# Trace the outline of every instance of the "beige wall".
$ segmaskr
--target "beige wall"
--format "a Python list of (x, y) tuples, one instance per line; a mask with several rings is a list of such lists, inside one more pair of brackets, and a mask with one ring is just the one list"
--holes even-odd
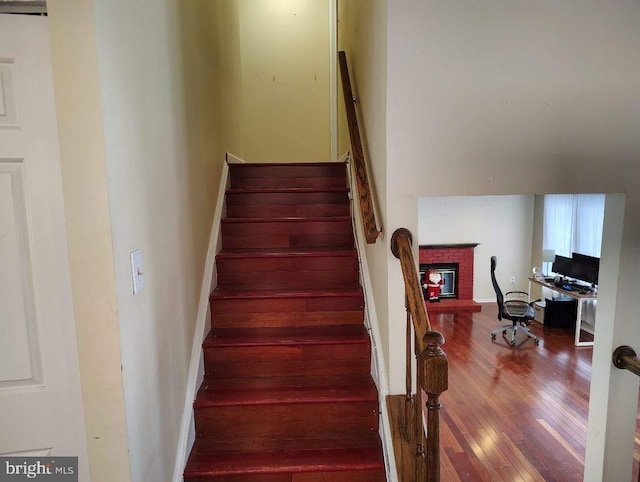
[[(640, 139), (636, 133), (640, 120), (636, 83), (640, 70), (636, 57), (640, 49), (640, 3), (583, 1), (578, 8), (574, 2), (549, 0), (527, 4), (499, 1), (475, 3), (445, 0), (400, 0), (389, 5), (387, 155), (402, 164), (390, 164), (387, 180), (389, 230), (402, 226), (417, 230), (417, 196), (523, 194), (558, 192), (626, 192), (625, 216), (618, 218), (622, 203), (611, 200), (602, 256), (609, 282), (600, 286), (594, 356), (586, 480), (624, 480), (630, 477), (633, 437), (638, 381), (611, 369), (610, 356), (615, 345), (625, 343), (640, 345), (640, 333), (635, 322), (640, 302), (632, 287), (640, 266), (640, 234), (637, 220), (640, 213), (640, 191), (636, 179), (640, 179)], [(399, 265), (390, 262), (389, 314), (399, 321), (390, 331), (401, 331), (403, 305)], [(401, 363), (392, 362), (390, 376), (393, 392), (401, 391)], [(391, 360), (402, 360), (401, 343), (391, 343)]]
[(327, 161), (331, 159), (330, 149), (329, 0), (236, 0), (239, 14), (240, 83), (234, 87), (240, 89), (242, 101), (240, 119), (242, 150), (239, 154), (249, 162), (264, 162)]
[(100, 90), (96, 55), (94, 9), (92, 0), (66, 0), (48, 2), (51, 47), (57, 111), (69, 251), (81, 379), (91, 480), (95, 482), (130, 481), (127, 433), (125, 415), (114, 271), (114, 262), (108, 199)]
[[(418, 244), (437, 244), (480, 243), (474, 250), (474, 299), (478, 301), (495, 301), (495, 294), (490, 279), (490, 257), (495, 255), (498, 260), (496, 279), (505, 292), (511, 289), (527, 290), (527, 279), (531, 274), (531, 263), (534, 204), (534, 195), (512, 195), (508, 196), (423, 197), (419, 198)], [(516, 279), (515, 287), (510, 284), (510, 279), (513, 275)]]
[[(233, 29), (234, 10), (229, 2), (146, 2), (68, 0), (50, 2), (51, 38), (59, 121), (66, 206), (84, 402), (92, 481), (169, 480), (173, 473), (204, 263), (225, 150), (240, 149), (235, 129), (226, 123), (238, 98), (225, 95), (228, 85), (234, 84), (234, 54), (223, 47), (227, 29)], [(129, 252), (142, 248), (146, 287), (139, 295), (132, 296)]]
[[(339, 51), (345, 51), (350, 72), (352, 90), (355, 96), (356, 87), (353, 79), (354, 73), (351, 63), (353, 36), (353, 32), (354, 28), (351, 16), (357, 21), (358, 16), (350, 14), (356, 4), (347, 0), (337, 0), (337, 16), (338, 20), (337, 29), (337, 42)], [(338, 69), (338, 83), (337, 96), (338, 100), (337, 111), (337, 117), (338, 151), (340, 157), (351, 149), (350, 140), (346, 115), (342, 85), (341, 74)]]
[[(215, 62), (207, 62), (214, 55), (218, 32), (209, 32), (216, 9), (203, 3), (184, 5), (191, 2), (100, 0), (96, 2), (97, 48), (101, 87), (109, 199), (112, 223), (114, 260), (132, 480), (168, 480), (173, 472), (206, 252), (225, 147), (215, 126), (225, 114), (219, 110), (221, 92)], [(137, 296), (132, 294), (129, 253), (141, 248), (146, 287)]]
[[(384, 239), (366, 247), (366, 253), (371, 279), (381, 337), (381, 343), (386, 366), (384, 371), (389, 371), (389, 347), (388, 288), (387, 243), (392, 233), (387, 228), (387, 153), (386, 122), (387, 96), (386, 87), (387, 49), (386, 44), (387, 0), (338, 0), (339, 29), (338, 33), (339, 49), (346, 51), (349, 64), (353, 91), (358, 100), (357, 106), (364, 151), (369, 167), (369, 178), (380, 213), (378, 221), (384, 232)], [(345, 123), (339, 125), (340, 152), (343, 153), (348, 143)], [(344, 110), (339, 117), (344, 122)]]

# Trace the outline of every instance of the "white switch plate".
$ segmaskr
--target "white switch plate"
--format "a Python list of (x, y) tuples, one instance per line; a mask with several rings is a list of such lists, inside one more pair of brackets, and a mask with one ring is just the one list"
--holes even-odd
[(133, 293), (134, 295), (140, 292), (144, 287), (144, 278), (142, 266), (142, 254), (140, 249), (139, 249), (130, 253), (133, 284)]

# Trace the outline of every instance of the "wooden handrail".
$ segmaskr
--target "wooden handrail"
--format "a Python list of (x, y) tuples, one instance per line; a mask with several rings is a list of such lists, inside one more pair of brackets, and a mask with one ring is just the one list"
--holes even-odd
[(405, 228), (399, 228), (394, 232), (391, 242), (391, 250), (394, 256), (400, 260), (405, 285), (407, 310), (412, 317), (415, 330), (415, 334), (419, 344), (417, 347), (419, 352), (425, 351), (426, 345), (424, 339), (425, 335), (431, 328), (426, 309), (423, 295), (418, 274), (415, 265), (412, 249), (412, 236), (409, 230)]
[(636, 353), (630, 346), (620, 346), (614, 350), (612, 358), (613, 363), (616, 368), (627, 370), (640, 377), (640, 359), (637, 358)]
[[(411, 247), (412, 243), (412, 235), (405, 227), (394, 231), (391, 241), (391, 249), (394, 256), (400, 260), (405, 288), (405, 299), (407, 319), (406, 395), (403, 434), (406, 440), (414, 442), (416, 447), (415, 456), (415, 472), (417, 481), (440, 482), (439, 397), (448, 387), (448, 360), (441, 348), (445, 341), (440, 333), (432, 331)], [(413, 394), (412, 387), (411, 339), (412, 327), (414, 335), (413, 343), (417, 362), (417, 393)], [(426, 405), (427, 411), (427, 432), (424, 431), (422, 421), (422, 391), (427, 395)]]
[(344, 100), (352, 154), (352, 163), (354, 169), (360, 207), (364, 229), (365, 239), (368, 244), (374, 244), (378, 238), (382, 236), (382, 230), (377, 228), (372, 196), (368, 178), (367, 170), (357, 117), (355, 106), (355, 101), (352, 90), (350, 80), (346, 56), (344, 50), (338, 53)]

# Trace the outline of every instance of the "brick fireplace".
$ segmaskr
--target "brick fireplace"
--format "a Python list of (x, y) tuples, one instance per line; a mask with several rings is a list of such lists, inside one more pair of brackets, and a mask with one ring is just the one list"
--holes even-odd
[[(427, 303), (427, 308), (431, 311), (447, 311), (447, 305), (462, 307), (468, 306), (473, 308), (472, 311), (479, 311), (479, 306), (473, 300), (474, 264), (474, 250), (478, 243), (465, 243), (463, 244), (423, 245), (419, 245), (419, 257), (420, 271), (421, 277), (428, 267), (437, 268), (441, 266), (457, 266), (455, 294), (451, 299), (442, 299), (441, 303)], [(443, 305), (438, 307), (434, 305)]]

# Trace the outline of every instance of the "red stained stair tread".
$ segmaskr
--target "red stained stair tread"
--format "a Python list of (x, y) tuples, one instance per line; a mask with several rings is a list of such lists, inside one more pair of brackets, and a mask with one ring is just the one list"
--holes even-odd
[(379, 469), (384, 470), (379, 439), (375, 433), (373, 436), (364, 436), (348, 440), (343, 437), (330, 439), (279, 441), (271, 450), (254, 452), (213, 452), (205, 439), (196, 441), (184, 473), (184, 477), (192, 477), (218, 475), (285, 473)]
[(328, 327), (301, 327), (251, 328), (242, 329), (228, 328), (211, 330), (203, 344), (204, 348), (211, 348), (229, 346), (265, 346), (335, 344), (354, 344), (369, 343), (369, 337), (364, 325), (340, 325)]
[(194, 409), (219, 406), (260, 405), (281, 404), (322, 403), (332, 402), (336, 403), (377, 401), (377, 390), (370, 376), (361, 376), (357, 377), (325, 377), (321, 379), (312, 377), (243, 378), (214, 380), (206, 379), (203, 384), (194, 403)]

